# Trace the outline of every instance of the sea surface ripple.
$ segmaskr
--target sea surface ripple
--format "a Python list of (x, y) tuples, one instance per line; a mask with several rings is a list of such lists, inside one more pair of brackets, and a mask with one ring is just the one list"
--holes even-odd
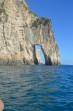
[(23, 66), (0, 66), (0, 99), (2, 99), (5, 105), (5, 107), (4, 111), (73, 111), (73, 66), (53, 66), (37, 65), (33, 66), (27, 65)]

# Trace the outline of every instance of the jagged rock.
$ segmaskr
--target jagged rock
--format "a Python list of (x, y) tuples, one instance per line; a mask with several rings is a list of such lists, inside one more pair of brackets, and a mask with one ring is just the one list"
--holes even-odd
[(36, 58), (37, 64), (42, 64), (41, 54), (39, 49), (36, 49)]
[(26, 64), (36, 64), (36, 60), (35, 47), (36, 44), (40, 45), (44, 54), (45, 58), (45, 64), (48, 65), (59, 65), (60, 63), (59, 49), (55, 40), (54, 35), (52, 29), (51, 20), (47, 19), (42, 17), (40, 18), (33, 13), (29, 10), (27, 5), (25, 1), (21, 0), (0, 0), (0, 65), (9, 65)]

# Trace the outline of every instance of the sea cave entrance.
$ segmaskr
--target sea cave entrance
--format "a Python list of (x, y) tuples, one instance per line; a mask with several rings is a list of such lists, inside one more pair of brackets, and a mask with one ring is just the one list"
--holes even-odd
[(45, 60), (44, 53), (43, 53), (41, 45), (36, 44), (34, 47), (35, 47), (35, 54), (36, 62), (35, 63), (40, 65), (41, 64), (45, 64)]

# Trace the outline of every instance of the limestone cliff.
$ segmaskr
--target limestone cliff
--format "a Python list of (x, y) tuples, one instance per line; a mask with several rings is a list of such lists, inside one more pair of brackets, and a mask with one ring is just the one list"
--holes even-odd
[(40, 55), (41, 55), (40, 50), (38, 49), (36, 49), (36, 54), (37, 64), (42, 64), (43, 63)]
[(45, 64), (50, 65), (59, 65), (60, 63), (60, 61), (59, 50), (54, 37), (53, 30), (52, 32), (51, 20), (47, 19), (42, 17), (40, 18), (31, 12), (30, 11), (25, 1), (21, 0), (0, 0), (0, 65), (10, 65), (27, 64), (36, 64), (36, 60), (35, 45), (37, 44), (41, 46), (45, 57)]

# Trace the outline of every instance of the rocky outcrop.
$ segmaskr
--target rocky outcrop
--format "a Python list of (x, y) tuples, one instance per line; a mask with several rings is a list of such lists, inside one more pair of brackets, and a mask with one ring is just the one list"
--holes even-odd
[(55, 40), (54, 35), (52, 29), (51, 20), (47, 19), (42, 17), (40, 18), (33, 13), (29, 11), (28, 7), (25, 1), (21, 0), (0, 0), (0, 65), (10, 65), (27, 64), (36, 64), (36, 60), (35, 45), (40, 45), (44, 54), (45, 60), (45, 64), (48, 65), (59, 65), (60, 63), (59, 49)]
[(36, 58), (37, 64), (42, 64), (43, 62), (41, 58), (41, 54), (39, 49), (36, 49)]

